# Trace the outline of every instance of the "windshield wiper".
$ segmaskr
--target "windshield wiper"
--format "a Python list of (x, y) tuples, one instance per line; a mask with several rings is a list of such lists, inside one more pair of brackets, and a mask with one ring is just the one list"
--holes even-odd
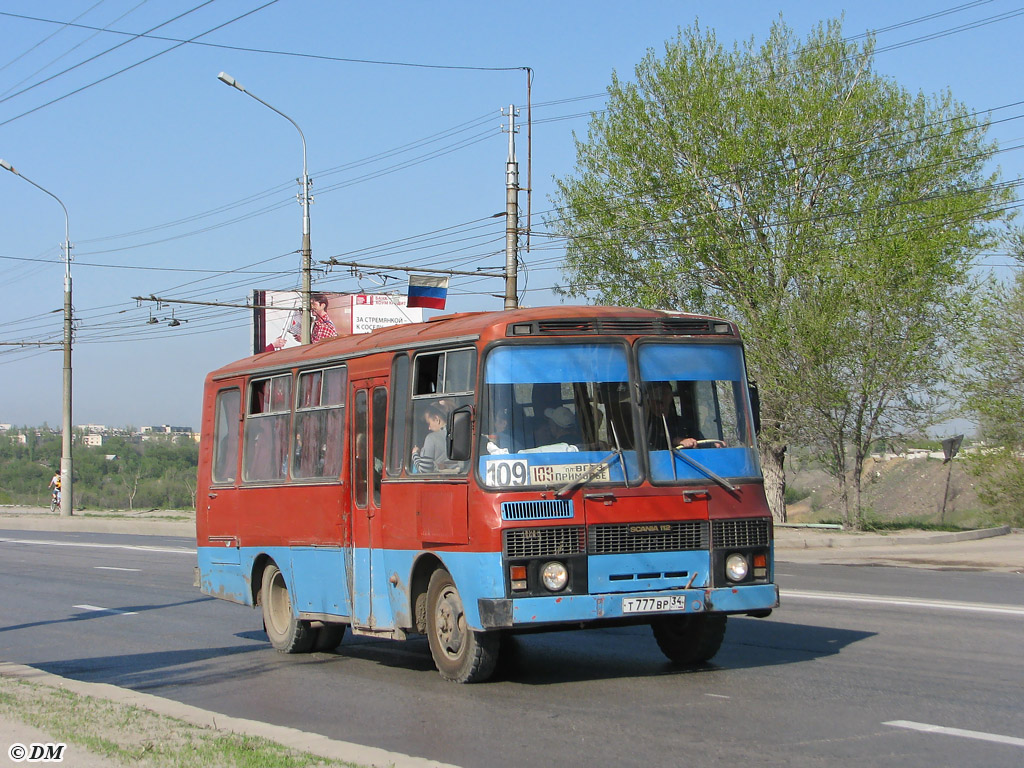
[(622, 450), (618, 448), (611, 453), (594, 466), (583, 476), (570, 481), (554, 492), (555, 499), (560, 499), (574, 492), (589, 482), (604, 469), (610, 466), (613, 459), (618, 458), (622, 464), (624, 476), (627, 474), (625, 464), (622, 458)]
[(615, 443), (615, 450), (596, 465), (584, 476), (571, 481), (553, 493), (557, 499), (573, 492), (592, 480), (602, 469), (609, 466), (612, 459), (617, 457), (623, 469), (625, 487), (629, 488), (628, 468), (625, 463), (621, 445), (613, 419), (608, 420)]
[(672, 449), (672, 453), (678, 456), (693, 467), (724, 487), (731, 492), (737, 492), (738, 488), (699, 462), (684, 453), (677, 447)]

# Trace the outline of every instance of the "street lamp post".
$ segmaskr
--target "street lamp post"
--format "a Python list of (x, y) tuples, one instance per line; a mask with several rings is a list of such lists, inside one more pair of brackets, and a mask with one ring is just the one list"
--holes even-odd
[(60, 470), (61, 480), (61, 496), (60, 515), (69, 517), (73, 512), (72, 414), (72, 285), (70, 263), (69, 219), (67, 209), (63, 202), (54, 194), (20, 173), (9, 163), (0, 158), (0, 167), (18, 176), (53, 198), (60, 204), (65, 216), (65, 240), (63, 245), (65, 266), (64, 289), (63, 376), (62, 415), (62, 450)]
[(286, 119), (298, 130), (302, 143), (303, 161), (301, 202), (303, 209), (302, 270), (302, 293), (301, 297), (302, 315), (301, 344), (309, 344), (311, 339), (311, 251), (309, 205), (311, 200), (310, 191), (311, 182), (307, 173), (306, 144), (302, 130), (293, 119), (245, 89), (242, 85), (224, 71), (217, 76), (219, 80), (249, 96)]

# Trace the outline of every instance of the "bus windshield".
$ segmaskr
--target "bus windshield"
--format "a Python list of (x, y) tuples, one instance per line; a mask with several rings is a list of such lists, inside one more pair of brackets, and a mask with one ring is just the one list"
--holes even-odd
[(744, 478), (759, 476), (759, 464), (752, 434), (752, 424), (741, 348), (737, 345), (708, 344), (644, 343), (638, 346), (637, 356), (641, 382), (645, 447), (649, 453), (651, 480), (656, 483), (705, 481), (710, 477)]
[(622, 344), (596, 343), (592, 344), (538, 344), (500, 346), (491, 350), (485, 362), (479, 473), (486, 486), (499, 488), (523, 486), (556, 488), (583, 479), (590, 484), (613, 483), (635, 484), (641, 479), (629, 387), (628, 349)]

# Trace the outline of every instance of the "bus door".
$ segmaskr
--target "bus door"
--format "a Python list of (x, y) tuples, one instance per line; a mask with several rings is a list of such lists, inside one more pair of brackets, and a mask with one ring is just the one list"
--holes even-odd
[(351, 476), (353, 505), (351, 519), (350, 593), (353, 597), (352, 610), (352, 628), (387, 629), (393, 626), (381, 549), (381, 488), (384, 462), (387, 391), (384, 378), (353, 381), (352, 391), (353, 415)]

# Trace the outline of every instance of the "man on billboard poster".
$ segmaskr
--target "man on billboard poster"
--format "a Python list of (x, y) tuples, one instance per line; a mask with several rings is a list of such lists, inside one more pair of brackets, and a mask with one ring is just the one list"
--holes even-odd
[[(397, 324), (422, 321), (422, 309), (408, 309), (404, 295), (353, 294), (317, 292), (311, 294), (311, 341), (316, 342), (342, 335), (368, 332), (376, 328)], [(297, 291), (255, 290), (253, 294), (253, 353), (257, 354), (300, 345), (301, 340), (301, 294)]]

